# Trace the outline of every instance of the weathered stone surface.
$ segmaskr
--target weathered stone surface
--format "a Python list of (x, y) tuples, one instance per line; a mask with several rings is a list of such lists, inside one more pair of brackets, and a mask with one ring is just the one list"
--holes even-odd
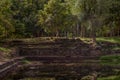
[[(99, 56), (103, 55), (103, 53), (101, 51), (101, 47), (105, 46), (107, 44), (102, 45), (99, 47), (94, 48), (90, 45), (85, 43), (80, 40), (72, 39), (71, 40), (67, 39), (63, 39), (61, 40), (56, 40), (53, 42), (47, 42), (35, 44), (31, 43), (32, 44), (26, 43), (21, 42), (17, 44), (14, 45), (20, 46), (19, 47), (16, 52), (18, 59), (15, 59), (5, 63), (5, 64), (0, 65), (1, 76), (0, 76), (1, 78), (6, 75), (11, 73), (15, 69), (17, 68), (16, 72), (17, 71), (20, 77), (29, 77), (44, 76), (55, 77), (59, 80), (61, 80), (61, 77), (69, 80), (69, 77), (75, 79), (80, 79), (84, 76), (88, 75), (92, 78), (89, 80), (96, 80), (94, 75), (91, 75), (89, 74), (92, 72), (99, 72), (98, 76), (102, 74), (103, 76), (107, 75), (111, 75), (114, 74), (113, 68), (114, 69), (120, 69), (119, 65), (118, 67), (100, 65), (99, 62)], [(26, 64), (26, 61), (31, 62)], [(22, 68), (19, 68), (19, 66), (22, 66)], [(20, 58), (19, 60), (19, 57), (22, 57), (22, 59)], [(65, 77), (67, 76), (68, 78)], [(17, 79), (16, 77), (15, 79)], [(119, 54), (119, 51), (118, 52)], [(92, 61), (93, 60), (95, 61)], [(15, 64), (17, 65), (14, 65)], [(7, 68), (8, 67), (10, 68)], [(109, 72), (110, 71), (112, 72)]]
[[(101, 54), (100, 50), (96, 49), (94, 49), (91, 47), (90, 46), (90, 45), (83, 42), (82, 41), (73, 39), (73, 40), (64, 39), (62, 40), (57, 40), (53, 43), (52, 41), (50, 45), (51, 45), (50, 47), (46, 47), (47, 48), (43, 47), (43, 48), (36, 46), (33, 45), (33, 47), (23, 47), (25, 46), (18, 48), (20, 49), (19, 52), (20, 50), (19, 55), (22, 56), (31, 56), (29, 55), (34, 56), (89, 56), (87, 57), (92, 56), (97, 56), (101, 55)], [(48, 44), (44, 44), (44, 47), (45, 45), (47, 46)], [(58, 43), (59, 41), (59, 45)], [(41, 45), (40, 43), (39, 45)]]

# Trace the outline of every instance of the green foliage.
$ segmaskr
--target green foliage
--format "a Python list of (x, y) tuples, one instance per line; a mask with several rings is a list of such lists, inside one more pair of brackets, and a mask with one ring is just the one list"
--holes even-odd
[(5, 36), (5, 28), (0, 25), (0, 38), (1, 38)]
[[(5, 37), (9, 36), (10, 33), (14, 31), (14, 28), (12, 24), (10, 12), (11, 13), (10, 9), (11, 3), (11, 1), (9, 0), (1, 0), (0, 3), (0, 29), (1, 33), (0, 31), (0, 37)], [(1, 32), (1, 30), (2, 30), (2, 31)]]
[(120, 27), (119, 29), (120, 21), (120, 10), (119, 12), (120, 6), (120, 1), (118, 0), (1, 0), (0, 3), (0, 38), (16, 38), (31, 37), (50, 36), (70, 36), (68, 35), (77, 36), (87, 37), (96, 36), (113, 36), (120, 35)]
[(12, 0), (11, 11), (12, 9), (12, 15), (14, 20), (15, 32), (14, 34), (18, 36), (25, 37), (30, 37), (35, 35), (41, 31), (41, 28), (36, 25), (37, 23), (37, 15), (39, 11), (39, 10), (43, 9), (43, 5), (48, 1), (46, 0), (21, 0), (23, 1), (19, 0)]
[(49, 4), (45, 4), (44, 9), (39, 12), (41, 13), (37, 16), (39, 16), (39, 20), (38, 24), (42, 25), (46, 32), (53, 32), (57, 34), (59, 32), (65, 30), (67, 26), (72, 25), (71, 23), (73, 18), (72, 14), (69, 12), (69, 10), (68, 5), (62, 2), (60, 1), (62, 0), (51, 0), (47, 3)]

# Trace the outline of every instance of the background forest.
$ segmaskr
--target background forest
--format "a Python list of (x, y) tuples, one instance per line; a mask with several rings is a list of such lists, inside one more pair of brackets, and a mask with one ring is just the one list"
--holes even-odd
[(0, 39), (7, 38), (16, 38), (41, 37), (48, 36), (67, 37), (73, 37), (71, 36), (80, 37), (105, 37), (120, 36), (120, 0), (0, 0)]

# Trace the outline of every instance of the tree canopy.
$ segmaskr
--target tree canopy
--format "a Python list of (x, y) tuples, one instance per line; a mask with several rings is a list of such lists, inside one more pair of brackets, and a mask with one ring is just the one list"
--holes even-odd
[(51, 36), (62, 36), (60, 37), (68, 36), (87, 37), (92, 37), (95, 41), (95, 37), (103, 37), (108, 36), (106, 37), (113, 36), (120, 36), (120, 26), (119, 28), (120, 22), (120, 10), (119, 12), (120, 6), (120, 1), (118, 0), (1, 0), (0, 3), (0, 38), (17, 38), (32, 37)]

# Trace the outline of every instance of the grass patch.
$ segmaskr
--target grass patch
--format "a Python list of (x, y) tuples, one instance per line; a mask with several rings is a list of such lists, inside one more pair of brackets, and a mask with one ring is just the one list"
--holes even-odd
[(113, 47), (112, 50), (120, 50), (120, 46), (115, 46), (117, 47)]
[(96, 79), (98, 80), (120, 80), (120, 76), (110, 76), (108, 77), (104, 77)]
[(120, 55), (107, 55), (109, 56), (104, 56), (100, 57), (101, 63), (101, 64), (106, 65), (111, 65), (115, 66), (116, 65), (120, 65)]
[(30, 64), (31, 62), (25, 59), (21, 61), (23, 62), (21, 63), (26, 64)]
[[(105, 42), (118, 43), (120, 44), (120, 37), (98, 37), (96, 38), (97, 42)], [(92, 40), (92, 38), (79, 38), (85, 42), (91, 42)]]
[(100, 38), (96, 38), (98, 42), (107, 42), (116, 43), (120, 43), (120, 37), (102, 37)]
[(8, 48), (0, 47), (0, 51), (5, 52), (9, 52), (12, 51)]

